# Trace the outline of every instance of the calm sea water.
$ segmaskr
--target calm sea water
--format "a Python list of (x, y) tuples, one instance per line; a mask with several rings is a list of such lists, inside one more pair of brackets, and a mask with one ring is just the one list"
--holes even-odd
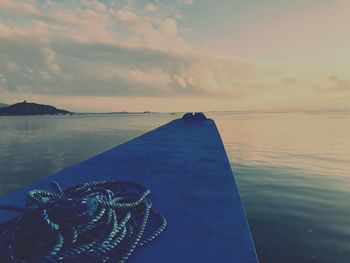
[[(270, 263), (350, 263), (350, 112), (308, 112), (244, 112), (208, 113), (217, 123), (233, 168), (248, 218), (260, 263)], [(0, 196), (35, 180), (56, 172), (115, 146), (180, 116), (165, 114), (141, 114), (139, 115), (97, 115), (18, 117), (0, 117)]]

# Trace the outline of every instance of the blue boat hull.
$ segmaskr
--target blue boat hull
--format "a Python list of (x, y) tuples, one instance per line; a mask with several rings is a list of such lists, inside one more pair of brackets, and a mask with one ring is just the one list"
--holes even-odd
[[(12, 205), (23, 206), (27, 191), (33, 189), (50, 189), (50, 184), (53, 180), (58, 182), (63, 188), (77, 184), (93, 181), (106, 180), (114, 180), (129, 181), (142, 184), (152, 191), (151, 198), (154, 205), (167, 218), (168, 226), (164, 233), (151, 243), (137, 250), (130, 258), (130, 262), (213, 262), (256, 263), (257, 261), (253, 243), (240, 197), (225, 150), (218, 131), (213, 120), (186, 121), (182, 119), (178, 119), (147, 133), (128, 142), (53, 175), (47, 177), (0, 198), (0, 203)], [(0, 221), (6, 221), (16, 214), (8, 212), (0, 212)]]

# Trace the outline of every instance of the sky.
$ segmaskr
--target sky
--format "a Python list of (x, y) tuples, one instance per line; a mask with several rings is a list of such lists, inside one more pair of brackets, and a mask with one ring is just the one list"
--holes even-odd
[(75, 111), (103, 112), (112, 111), (192, 111), (313, 108), (350, 108), (350, 0), (264, 0), (215, 0), (113, 0), (109, 1), (85, 0), (68, 1), (38, 0), (0, 0), (0, 102), (11, 103), (25, 100), (53, 105)]

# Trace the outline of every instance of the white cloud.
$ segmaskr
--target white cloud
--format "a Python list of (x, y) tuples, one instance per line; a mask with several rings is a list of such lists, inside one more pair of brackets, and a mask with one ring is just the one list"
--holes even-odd
[(186, 5), (192, 5), (194, 2), (194, 0), (182, 0), (182, 3)]
[(160, 31), (165, 35), (169, 36), (173, 36), (177, 35), (178, 29), (177, 30), (177, 25), (175, 20), (171, 18), (165, 18), (160, 25)]
[(159, 87), (164, 88), (168, 88), (171, 83), (171, 79), (169, 75), (163, 72), (158, 68), (155, 69), (144, 71), (145, 70), (135, 69), (128, 70), (127, 73), (122, 75), (121, 77), (127, 80), (127, 81), (134, 82), (141, 85), (146, 85)]
[(36, 16), (41, 15), (41, 12), (39, 8), (39, 5), (34, 1), (28, 0), (30, 1), (12, 0), (0, 0), (0, 8), (3, 10), (15, 13), (15, 14), (19, 14), (32, 16)]
[(187, 83), (185, 79), (183, 77), (176, 75), (174, 75), (172, 76), (176, 84), (180, 86), (181, 88), (185, 89), (187, 87)]
[(46, 63), (48, 67), (51, 72), (56, 74), (60, 73), (60, 66), (57, 64), (56, 59), (56, 54), (53, 50), (49, 48), (45, 48), (43, 51), (45, 57)]
[(143, 22), (142, 21), (142, 19), (130, 10), (125, 10), (121, 9), (117, 11), (117, 16), (120, 21), (132, 24), (139, 23)]
[(102, 3), (97, 1), (93, 1), (95, 2), (95, 5), (96, 9), (102, 12), (105, 12), (107, 10), (106, 6)]
[(0, 83), (5, 83), (6, 81), (5, 77), (1, 74), (0, 75)]
[(6, 67), (7, 71), (13, 73), (17, 70), (18, 66), (12, 61), (7, 61), (6, 63)]
[(157, 8), (154, 4), (150, 3), (149, 2), (146, 6), (145, 4), (145, 10), (149, 12), (156, 12)]
[[(23, 19), (27, 23), (20, 23), (15, 19), (0, 20), (0, 54), (6, 54), (6, 58), (0, 56), (0, 71), (6, 81), (1, 86), (10, 92), (31, 92), (35, 94), (82, 96), (167, 96), (171, 95), (226, 96), (240, 96), (258, 88), (265, 88), (264, 80), (268, 80), (270, 86), (276, 86), (278, 81), (285, 76), (282, 74), (270, 79), (254, 65), (250, 64), (207, 57), (181, 37), (176, 20), (169, 14), (154, 12), (145, 16), (145, 6), (136, 8), (131, 0), (125, 7), (106, 6), (97, 1), (83, 1), (83, 6), (66, 6), (57, 1), (42, 6), (43, 13), (28, 11)], [(6, 8), (9, 17), (14, 12), (24, 12), (21, 2), (14, 1), (11, 6)], [(34, 1), (29, 1), (33, 6), (37, 6)], [(149, 7), (149, 11), (154, 9)]]
[(350, 92), (350, 80), (348, 79), (342, 79), (335, 75), (330, 75), (328, 78), (328, 82), (325, 82), (327, 83), (323, 85), (317, 84), (314, 85), (316, 91), (325, 92), (325, 93), (344, 92)]

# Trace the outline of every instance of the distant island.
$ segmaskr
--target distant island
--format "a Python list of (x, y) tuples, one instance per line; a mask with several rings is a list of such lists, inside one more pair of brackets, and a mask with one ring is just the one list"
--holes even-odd
[(0, 108), (8, 106), (8, 104), (0, 103)]
[(61, 109), (57, 109), (56, 107), (50, 105), (46, 105), (28, 102), (26, 101), (22, 101), (24, 102), (15, 103), (15, 104), (3, 107), (0, 107), (0, 116), (15, 116), (36, 115), (71, 115), (75, 113), (65, 110)]

